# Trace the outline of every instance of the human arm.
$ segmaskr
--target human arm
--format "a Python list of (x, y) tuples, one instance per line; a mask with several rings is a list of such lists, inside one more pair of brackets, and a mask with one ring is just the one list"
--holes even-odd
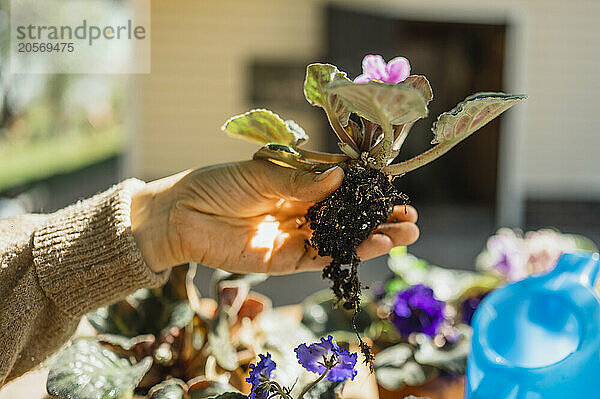
[(155, 273), (144, 264), (141, 253), (137, 247), (130, 229), (130, 207), (132, 194), (145, 186), (140, 180), (131, 179), (93, 197), (49, 215), (27, 215), (0, 221), (0, 385), (21, 374), (38, 364), (67, 341), (75, 330), (82, 315), (96, 308), (119, 300), (140, 288), (160, 285), (167, 279), (167, 273)]

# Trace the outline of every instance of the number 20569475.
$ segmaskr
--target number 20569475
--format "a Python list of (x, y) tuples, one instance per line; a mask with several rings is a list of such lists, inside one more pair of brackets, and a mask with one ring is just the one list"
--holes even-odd
[(67, 52), (72, 53), (75, 49), (73, 43), (64, 42), (60, 43), (29, 43), (18, 43), (17, 48), (18, 52), (32, 52), (36, 53), (41, 52)]

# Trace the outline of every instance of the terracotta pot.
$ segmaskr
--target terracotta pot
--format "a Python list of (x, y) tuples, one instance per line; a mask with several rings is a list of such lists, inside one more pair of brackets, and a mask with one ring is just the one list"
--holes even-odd
[(379, 399), (401, 399), (411, 395), (418, 397), (426, 397), (432, 399), (463, 399), (464, 391), (464, 377), (459, 377), (454, 379), (438, 378), (420, 386), (406, 386), (400, 389), (393, 391), (389, 391), (379, 385)]

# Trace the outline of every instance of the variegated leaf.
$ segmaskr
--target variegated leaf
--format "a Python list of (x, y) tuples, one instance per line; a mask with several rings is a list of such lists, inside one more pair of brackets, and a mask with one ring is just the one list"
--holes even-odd
[(452, 110), (441, 115), (433, 126), (435, 137), (432, 143), (436, 145), (423, 153), (403, 162), (386, 166), (381, 170), (385, 173), (392, 175), (401, 175), (425, 165), (440, 157), (460, 142), (513, 105), (526, 98), (528, 96), (500, 93), (478, 93), (468, 97)]
[(93, 339), (78, 339), (58, 355), (49, 372), (47, 382), (47, 392), (54, 397), (87, 399), (102, 398), (131, 398), (136, 387), (153, 364), (152, 357), (146, 357), (134, 364), (127, 358), (121, 357), (103, 346), (97, 341)]
[(347, 108), (365, 118), (382, 126), (388, 124), (397, 125), (411, 122), (426, 116), (428, 112), (425, 99), (417, 89), (403, 84), (397, 84), (393, 85), (374, 81), (364, 84), (356, 84), (344, 81), (337, 81), (330, 84), (326, 90), (340, 97)]
[(478, 93), (468, 97), (454, 108), (450, 111), (444, 113), (439, 116), (432, 129), (435, 135), (432, 145), (449, 141), (459, 141), (465, 138), (517, 103), (526, 98), (524, 95), (516, 95), (501, 93)]
[(325, 87), (332, 82), (339, 81), (350, 82), (345, 73), (340, 71), (333, 65), (316, 63), (307, 66), (306, 75), (304, 85), (304, 93), (307, 100), (311, 105), (321, 107), (334, 113), (344, 127), (347, 125), (350, 113), (339, 100), (336, 95), (326, 92)]
[(414, 88), (419, 91), (428, 104), (433, 98), (433, 92), (429, 82), (425, 76), (421, 75), (411, 75), (405, 79), (402, 83), (409, 86)]
[(222, 130), (231, 136), (244, 139), (250, 141), (263, 145), (271, 143), (292, 146), (309, 139), (302, 128), (292, 121), (283, 121), (277, 114), (265, 109), (255, 109), (243, 114), (232, 117), (222, 126)]
[(148, 399), (185, 399), (187, 395), (186, 394), (188, 388), (186, 383), (181, 380), (176, 378), (171, 378), (158, 384), (151, 388), (148, 394)]
[(300, 145), (306, 143), (309, 139), (309, 137), (301, 126), (293, 120), (286, 120), (285, 123), (287, 129), (293, 133), (296, 139), (296, 141), (295, 145)]

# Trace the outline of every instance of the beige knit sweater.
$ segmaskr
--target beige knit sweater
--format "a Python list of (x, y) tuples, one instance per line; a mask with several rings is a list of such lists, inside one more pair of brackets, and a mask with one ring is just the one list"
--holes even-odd
[(131, 179), (91, 198), (49, 215), (28, 215), (0, 221), (0, 386), (39, 364), (69, 339), (74, 332), (82, 315), (96, 308), (119, 300), (142, 287), (152, 287), (160, 285), (166, 281), (168, 273), (156, 274), (146, 266), (131, 232), (130, 210), (132, 193), (145, 184), (139, 180)]

